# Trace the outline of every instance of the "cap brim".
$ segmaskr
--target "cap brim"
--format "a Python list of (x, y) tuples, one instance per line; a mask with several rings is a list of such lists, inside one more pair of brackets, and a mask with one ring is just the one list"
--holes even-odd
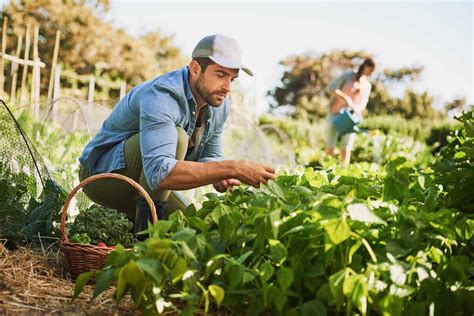
[(237, 64), (234, 62), (230, 60), (224, 58), (220, 58), (213, 56), (214, 57), (209, 57), (210, 59), (221, 66), (232, 69), (241, 69), (250, 76), (253, 76), (253, 72), (247, 67), (241, 64)]

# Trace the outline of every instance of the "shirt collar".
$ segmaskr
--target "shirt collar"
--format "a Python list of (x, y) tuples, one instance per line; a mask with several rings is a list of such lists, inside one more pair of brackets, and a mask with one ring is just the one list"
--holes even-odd
[(186, 99), (193, 102), (194, 106), (197, 104), (191, 90), (189, 80), (189, 70), (188, 66), (184, 66), (186, 67), (183, 67), (183, 72), (184, 90)]

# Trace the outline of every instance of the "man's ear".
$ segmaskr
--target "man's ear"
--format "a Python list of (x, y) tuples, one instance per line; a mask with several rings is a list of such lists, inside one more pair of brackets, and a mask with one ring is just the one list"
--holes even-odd
[(199, 76), (199, 75), (201, 71), (201, 67), (197, 61), (193, 59), (190, 63), (189, 65), (189, 69), (191, 74), (196, 77)]

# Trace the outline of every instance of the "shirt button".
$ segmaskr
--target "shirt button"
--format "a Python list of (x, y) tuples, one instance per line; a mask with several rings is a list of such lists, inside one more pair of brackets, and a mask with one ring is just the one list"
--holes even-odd
[(192, 114), (195, 115), (195, 111), (193, 111)]

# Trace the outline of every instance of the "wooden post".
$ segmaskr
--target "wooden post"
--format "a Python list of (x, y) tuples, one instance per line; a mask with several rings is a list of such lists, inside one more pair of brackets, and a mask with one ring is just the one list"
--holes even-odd
[[(61, 65), (57, 65), (55, 70), (54, 79), (53, 96), (52, 94), (53, 100), (57, 100), (60, 96), (60, 85), (61, 69)], [(53, 122), (57, 122), (58, 116), (58, 114), (57, 103), (53, 102), (52, 119)]]
[(35, 64), (38, 60), (38, 42), (39, 32), (39, 28), (37, 25), (34, 27), (33, 48), (33, 59), (34, 63), (32, 75), (31, 88), (30, 99), (31, 105), (31, 109), (36, 120), (39, 120), (39, 106), (36, 93), (37, 93), (38, 76), (39, 70), (40, 72), (39, 66)]
[(2, 34), (2, 44), (1, 46), (2, 58), (0, 58), (0, 98), (4, 98), (4, 85), (5, 81), (4, 72), (4, 60), (2, 55), (6, 53), (7, 39), (7, 27), (8, 19), (6, 16), (3, 23)]
[(50, 79), (49, 83), (47, 99), (51, 99), (53, 92), (53, 86), (55, 81), (54, 76), (57, 63), (58, 55), (60, 40), (60, 34), (61, 34), (60, 30), (58, 30), (57, 29), (54, 49), (53, 56)]
[(125, 96), (126, 90), (126, 82), (124, 81), (122, 81), (120, 87), (120, 95), (119, 100), (120, 100)]
[[(13, 61), (12, 63), (11, 72), (12, 81), (10, 97), (10, 102), (12, 106), (14, 106), (16, 102), (16, 87), (18, 75), (19, 66), (17, 62)], [(18, 60), (20, 58), (22, 47), (23, 34), (20, 32), (18, 35), (17, 48), (15, 56)]]
[(56, 99), (60, 97), (60, 83), (61, 69), (61, 65), (57, 65), (56, 67), (54, 79), (53, 98), (54, 99)]
[(95, 81), (95, 77), (93, 76), (91, 76), (89, 83), (88, 100), (89, 103), (93, 103), (94, 99)]
[(23, 67), (22, 80), (20, 94), (20, 105), (23, 105), (23, 102), (26, 102), (25, 97), (27, 97), (26, 94), (26, 89), (28, 70), (28, 65), (25, 63), (27, 62), (29, 57), (30, 43), (30, 25), (28, 24), (27, 26), (25, 39), (25, 43), (24, 62)]
[(74, 113), (72, 127), (72, 131), (76, 131), (78, 126), (79, 121), (79, 117), (82, 111), (82, 108), (78, 105)]
[(92, 75), (89, 82), (88, 101), (88, 115), (92, 115), (92, 107), (94, 100), (95, 81), (95, 77), (93, 76)]

